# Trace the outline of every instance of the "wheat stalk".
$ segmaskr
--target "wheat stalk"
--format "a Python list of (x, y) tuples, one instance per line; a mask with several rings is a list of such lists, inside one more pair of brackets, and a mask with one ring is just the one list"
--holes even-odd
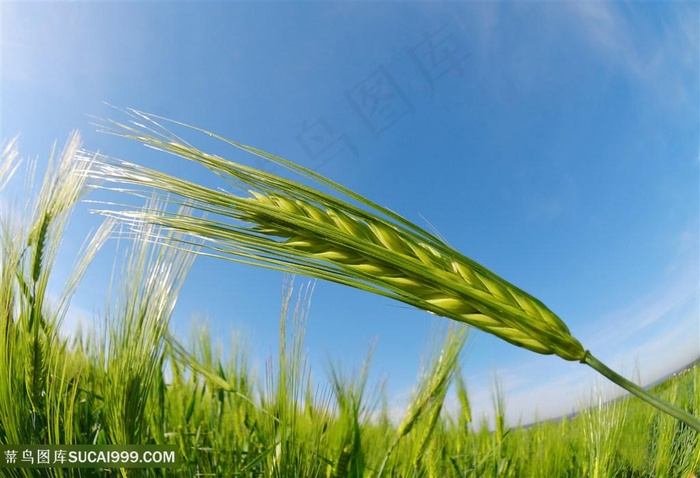
[(139, 227), (143, 224), (153, 224), (187, 235), (191, 242), (204, 241), (205, 253), (236, 261), (337, 282), (392, 298), (435, 314), (469, 324), (520, 347), (542, 354), (555, 354), (566, 360), (585, 363), (636, 395), (700, 431), (700, 421), (686, 412), (660, 400), (617, 374), (593, 357), (571, 333), (563, 321), (537, 299), (452, 248), (439, 238), (389, 210), (310, 170), (273, 155), (192, 127), (287, 169), (331, 191), (327, 193), (281, 176), (225, 160), (196, 149), (160, 126), (153, 117), (131, 109), (131, 116), (148, 124), (108, 122), (109, 132), (132, 139), (203, 165), (232, 184), (238, 193), (211, 189), (164, 173), (127, 162), (102, 158), (91, 175), (117, 184), (156, 189), (167, 194), (173, 205), (186, 205), (207, 215), (170, 213), (164, 210), (99, 211)]

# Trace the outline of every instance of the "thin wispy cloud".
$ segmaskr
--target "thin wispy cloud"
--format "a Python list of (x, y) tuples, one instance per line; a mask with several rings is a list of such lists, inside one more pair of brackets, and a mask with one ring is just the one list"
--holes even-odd
[(698, 321), (698, 315), (689, 314), (678, 316), (679, 311), (688, 310), (689, 306), (698, 302), (699, 291), (698, 236), (691, 228), (678, 232), (673, 241), (676, 252), (672, 259), (665, 267), (656, 284), (651, 284), (649, 289), (633, 302), (609, 313), (591, 324), (583, 333), (589, 336), (590, 346), (605, 349), (625, 341), (652, 326), (662, 322), (666, 326), (688, 329), (688, 322)]
[[(469, 20), (458, 22), (462, 31), (473, 39), (474, 54), (478, 64), (475, 74), (485, 72), (494, 88), (503, 84), (493, 77), (508, 77), (508, 81), (526, 89), (538, 88), (541, 83), (551, 77), (560, 66), (560, 59), (555, 54), (560, 46), (573, 44), (579, 39), (585, 48), (578, 53), (587, 52), (604, 64), (612, 71), (617, 71), (653, 92), (656, 99), (674, 107), (685, 104), (695, 97), (698, 72), (699, 36), (697, 3), (674, 4), (674, 8), (667, 9), (654, 22), (643, 16), (639, 5), (601, 2), (562, 2), (558, 3), (517, 5), (509, 8), (494, 4), (485, 4), (473, 8)], [(548, 47), (517, 50), (517, 54), (509, 55), (507, 50), (529, 43), (530, 37), (523, 37), (522, 41), (514, 44), (509, 41), (510, 29), (505, 27), (513, 20), (509, 17), (516, 10), (537, 23), (538, 29), (522, 35), (536, 36), (539, 43)]]
[(634, 5), (599, 2), (566, 2), (559, 5), (568, 21), (563, 27), (578, 30), (594, 52), (610, 65), (618, 68), (642, 84), (657, 90), (658, 95), (674, 105), (688, 101), (694, 93), (698, 71), (698, 40), (697, 5), (691, 3), (674, 5), (669, 14), (661, 18), (661, 26), (640, 22)]
[[(590, 388), (590, 380), (595, 374), (589, 369), (571, 364), (564, 364), (553, 361), (550, 357), (541, 356), (532, 358), (515, 367), (493, 372), (489, 376), (483, 375), (476, 377), (467, 374), (467, 384), (473, 415), (477, 420), (483, 418), (493, 425), (495, 388), (497, 382), (501, 384), (506, 403), (506, 421), (511, 426), (530, 423), (538, 420), (558, 417), (572, 412), (578, 405), (582, 395)], [(460, 403), (452, 393), (447, 397), (445, 408), (447, 413), (458, 413)], [(540, 376), (537, 380), (527, 379), (534, 376)]]

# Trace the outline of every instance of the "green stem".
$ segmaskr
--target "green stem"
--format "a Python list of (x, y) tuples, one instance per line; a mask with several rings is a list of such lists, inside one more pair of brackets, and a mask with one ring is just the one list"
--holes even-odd
[(377, 478), (381, 478), (383, 474), (386, 465), (390, 457), (390, 456), (398, 444), (399, 440), (400, 440), (401, 436), (397, 436), (390, 446), (389, 450), (388, 450), (383, 459), (380, 467), (378, 472), (376, 476)]
[(623, 377), (608, 367), (597, 359), (587, 350), (581, 363), (585, 363), (618, 385), (665, 413), (672, 416), (700, 433), (700, 420), (686, 411), (667, 402), (652, 394), (648, 391)]

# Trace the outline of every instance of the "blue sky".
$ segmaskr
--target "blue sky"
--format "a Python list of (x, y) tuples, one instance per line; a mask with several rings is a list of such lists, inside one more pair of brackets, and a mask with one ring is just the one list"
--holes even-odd
[[(125, 119), (103, 103), (131, 107), (190, 123), (282, 156), (316, 170), (420, 224), (434, 227), (451, 245), (541, 299), (567, 322), (577, 339), (612, 367), (650, 381), (700, 356), (699, 291), (699, 35), (697, 3), (612, 4), (602, 3), (439, 3), (359, 3), (238, 4), (122, 3), (0, 4), (2, 56), (1, 138), (19, 135), (23, 156), (46, 159), (53, 141), (63, 141), (71, 129), (80, 129), (87, 149), (167, 169), (206, 183), (210, 178), (145, 149), (96, 132), (88, 115)], [(306, 344), (314, 375), (322, 381), (329, 359), (357, 368), (376, 339), (373, 380), (388, 379), (387, 388), (398, 411), (411, 390), (432, 331), (447, 321), (384, 299), (332, 284), (317, 283), (306, 329)], [(471, 334), (462, 363), (477, 413), (489, 414), (494, 374), (502, 381), (511, 421), (561, 414), (586, 402), (593, 388), (615, 392), (584, 366), (524, 351), (478, 331)], [(276, 346), (283, 275), (208, 259), (198, 259), (182, 291), (172, 326), (184, 338), (194, 322), (207, 320), (225, 349), (230, 335), (241, 332), (260, 371)], [(75, 300), (74, 311), (88, 323), (96, 320), (114, 259), (108, 247), (96, 260)], [(81, 205), (72, 222), (57, 276), (67, 271), (79, 244), (98, 221)], [(186, 138), (237, 160), (260, 163), (194, 135)]]

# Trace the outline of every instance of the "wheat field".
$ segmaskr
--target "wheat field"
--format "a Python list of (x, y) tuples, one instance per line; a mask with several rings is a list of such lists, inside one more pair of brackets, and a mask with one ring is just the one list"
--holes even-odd
[[(575, 416), (524, 427), (505, 424), (505, 398), (498, 387), (494, 388), (493, 424), (471, 413), (468, 376), (460, 367), (460, 354), (471, 330), (462, 321), (532, 351), (585, 362), (586, 352), (560, 319), (548, 315), (537, 300), (460, 256), (456, 260), (430, 242), (432, 238), (391, 216), (375, 226), (365, 210), (343, 210), (336, 202), (318, 216), (337, 231), (333, 247), (309, 244), (310, 237), (291, 236), (279, 208), (297, 215), (296, 224), (315, 216), (308, 203), (286, 203), (278, 195), (248, 196), (244, 200), (258, 216), (245, 216), (245, 220), (274, 219), (261, 234), (271, 234), (279, 248), (288, 247), (302, 260), (291, 272), (332, 280), (390, 297), (456, 320), (442, 335), (442, 341), (426, 359), (407, 408), (397, 421), (389, 415), (388, 398), (379, 385), (370, 383), (371, 352), (360, 370), (348, 371), (341, 365), (330, 366), (326, 385), (319, 387), (309, 372), (304, 343), (304, 325), (313, 288), (299, 279), (286, 281), (281, 305), (278, 360), (258, 376), (242, 344), (216, 344), (205, 327), (196, 328), (187, 344), (170, 336), (169, 320), (195, 254), (216, 247), (171, 226), (192, 214), (193, 201), (187, 201), (161, 224), (145, 220), (165, 211), (164, 203), (152, 198), (142, 210), (129, 213), (112, 210), (102, 227), (88, 239), (58, 301), (50, 298), (47, 291), (65, 228), (74, 207), (106, 173), (125, 174), (109, 162), (96, 168), (95, 156), (81, 151), (79, 137), (73, 134), (61, 153), (56, 153), (36, 196), (23, 196), (23, 209), (9, 207), (3, 195), (0, 315), (0, 444), (175, 444), (182, 462), (174, 469), (3, 469), (3, 476), (61, 476), (430, 477), (692, 477), (700, 474), (700, 441), (694, 426), (667, 413), (677, 408), (693, 418), (700, 415), (700, 367), (694, 367), (646, 392), (673, 409), (655, 408), (634, 396), (604, 404), (593, 395), (590, 405)], [(118, 235), (128, 251), (124, 263), (116, 265), (109, 302), (95, 321), (100, 326), (68, 336), (61, 329), (69, 317), (71, 300), (89, 263), (104, 243)], [(20, 160), (16, 141), (3, 145), (0, 186), (9, 184), (15, 171), (32, 168)], [(370, 260), (373, 247), (398, 250), (396, 259), (412, 274), (408, 277)], [(377, 237), (366, 249), (342, 249), (342, 232)], [(362, 267), (381, 267), (381, 285), (369, 281)], [(251, 243), (237, 259), (254, 263), (257, 243)], [(414, 232), (411, 243), (389, 222)], [(519, 309), (493, 305), (496, 300), (518, 302)], [(460, 276), (463, 286), (445, 288), (447, 280)], [(443, 270), (430, 280), (423, 265)], [(132, 220), (132, 229), (119, 229), (124, 218)], [(456, 408), (446, 409), (447, 397), (455, 397)], [(212, 213), (221, 204), (206, 198)], [(318, 258), (338, 260), (334, 269)], [(196, 190), (184, 183), (175, 183), (193, 194)], [(415, 284), (432, 280), (427, 288)], [(307, 189), (307, 197), (320, 199)]]

